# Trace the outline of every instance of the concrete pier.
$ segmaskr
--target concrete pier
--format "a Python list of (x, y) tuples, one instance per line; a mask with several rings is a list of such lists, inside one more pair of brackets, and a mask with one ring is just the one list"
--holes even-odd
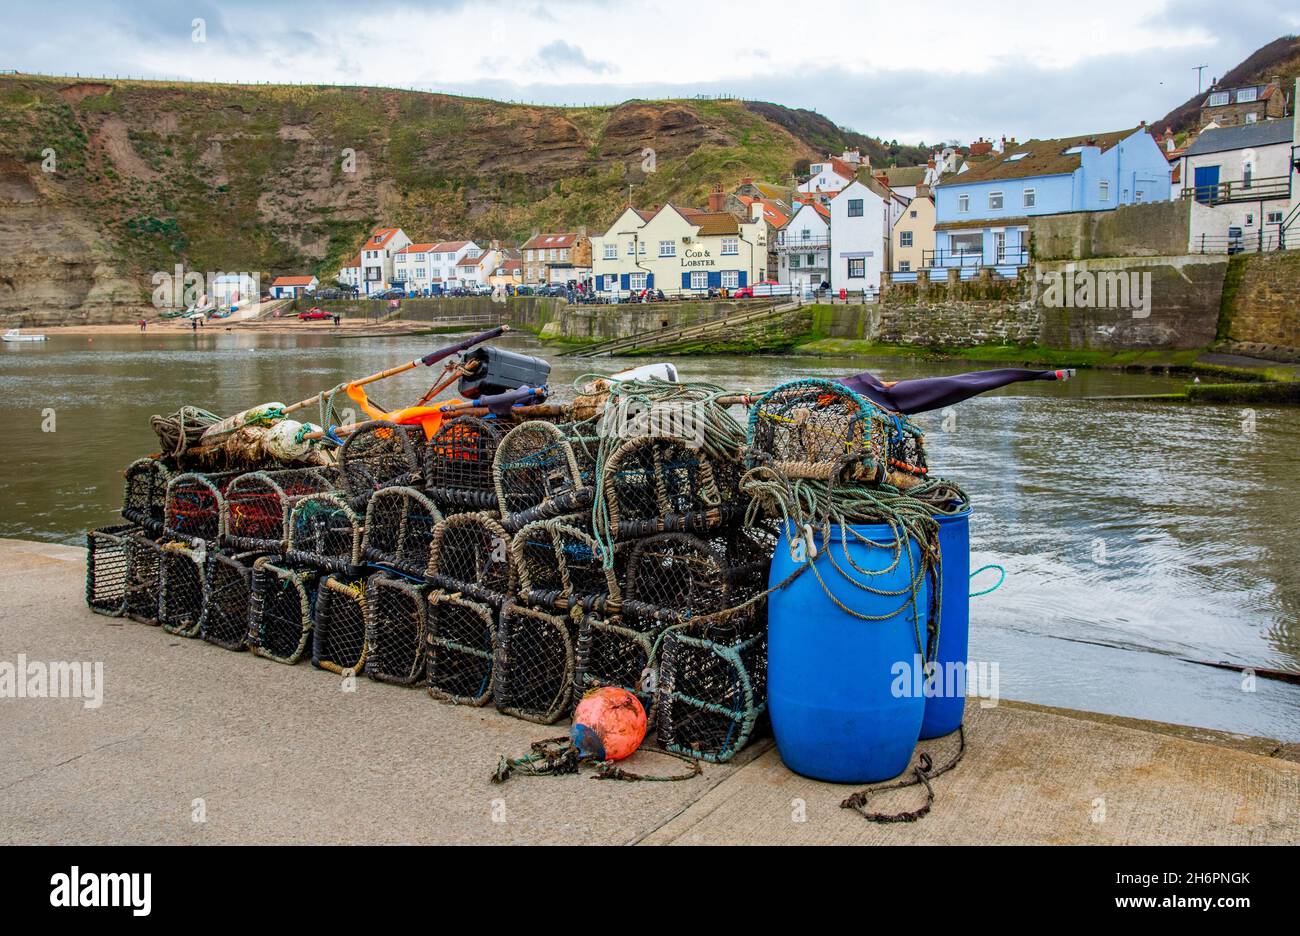
[[(82, 699), (0, 698), (0, 843), (655, 843), (883, 843), (1253, 844), (1300, 843), (1300, 749), (1279, 742), (1006, 702), (990, 709), (968, 708), (966, 758), (934, 783), (937, 800), (930, 815), (913, 824), (873, 825), (838, 804), (853, 789), (806, 780), (786, 770), (770, 740), (754, 744), (731, 765), (705, 765), (702, 777), (679, 783), (605, 783), (582, 776), (488, 782), (499, 756), (525, 753), (531, 741), (566, 733), (566, 726), (537, 726), (486, 710), (442, 705), (420, 691), (358, 679), (350, 692), (340, 678), (303, 664), (291, 667), (166, 634), (160, 628), (92, 614), (83, 603), (84, 550), (46, 544), (0, 540), (0, 663), (75, 661), (103, 663), (103, 705), (89, 709)], [(870, 807), (884, 812), (916, 808), (924, 792), (915, 787), (881, 795)], [(640, 751), (627, 765), (641, 772), (675, 771), (681, 764)], [(952, 737), (922, 744), (941, 764), (956, 740)]]

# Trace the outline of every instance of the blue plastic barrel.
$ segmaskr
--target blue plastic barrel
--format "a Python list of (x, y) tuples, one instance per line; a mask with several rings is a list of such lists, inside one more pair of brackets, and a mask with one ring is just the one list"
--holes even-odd
[[(922, 578), (914, 604), (907, 599), (915, 569), (920, 569), (920, 549), (914, 541), (907, 543), (912, 562), (900, 548), (896, 557), (892, 530), (886, 525), (851, 526), (846, 550), (857, 569), (882, 573), (868, 576), (848, 565), (839, 528), (833, 528), (831, 542), (822, 544), (814, 564), (826, 586), (825, 590), (809, 568), (785, 588), (775, 591), (768, 600), (768, 707), (778, 749), (785, 764), (801, 775), (834, 782), (863, 783), (896, 777), (907, 768), (920, 732), (926, 701), (920, 686), (918, 634), (925, 640), (930, 585)], [(792, 558), (788, 539), (784, 535), (775, 552), (769, 577), (773, 586), (788, 577), (804, 560)], [(900, 612), (883, 620), (863, 620), (839, 608), (826, 593), (826, 588), (844, 605), (863, 615), (883, 615), (901, 608)], [(879, 595), (853, 585), (846, 574), (878, 591), (903, 592), (898, 595)], [(860, 542), (859, 536), (885, 547)]]
[[(965, 702), (964, 671), (968, 655), (969, 633), (970, 565), (969, 508), (958, 514), (938, 516), (940, 554), (942, 562), (940, 575), (941, 593), (935, 687), (939, 692), (927, 698), (920, 739), (928, 739), (943, 736), (956, 730), (962, 723)], [(962, 678), (958, 683), (958, 669)]]

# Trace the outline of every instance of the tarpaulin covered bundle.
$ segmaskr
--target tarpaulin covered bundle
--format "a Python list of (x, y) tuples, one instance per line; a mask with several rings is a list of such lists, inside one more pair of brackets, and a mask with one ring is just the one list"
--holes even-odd
[(867, 372), (837, 379), (837, 383), (849, 388), (869, 400), (892, 412), (912, 414), (940, 409), (983, 393), (1017, 382), (1036, 380), (1065, 380), (1074, 374), (1074, 370), (1036, 370), (1016, 368), (1005, 368), (954, 375), (884, 382)]

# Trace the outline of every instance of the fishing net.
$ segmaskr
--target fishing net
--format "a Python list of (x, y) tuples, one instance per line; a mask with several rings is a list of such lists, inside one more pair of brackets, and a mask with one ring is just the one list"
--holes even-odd
[(497, 641), (495, 612), (489, 605), (469, 599), (457, 593), (439, 591), (430, 592), (426, 624), (425, 669), (427, 690), (433, 698), (450, 703), (482, 706), (492, 700), (495, 654)]
[(588, 427), (583, 424), (555, 424), (539, 421), (530, 421), (519, 424), (502, 438), (497, 449), (493, 471), (499, 509), (506, 527), (515, 530), (534, 520), (550, 518), (585, 509), (592, 504), (595, 459), (593, 450), (594, 438), (587, 435)]
[(292, 507), (288, 523), (288, 539), (285, 557), (290, 564), (302, 565), (343, 574), (351, 574), (361, 563), (361, 544), (363, 536), (363, 518), (339, 493), (322, 493), (301, 497)]
[(129, 522), (138, 525), (153, 535), (161, 534), (165, 518), (167, 486), (172, 476), (171, 470), (162, 462), (153, 458), (142, 458), (132, 463), (124, 472), (125, 484), (121, 515)]
[(284, 664), (296, 664), (303, 656), (311, 639), (319, 573), (315, 571), (289, 568), (271, 557), (261, 557), (254, 561), (247, 617), (248, 645), (254, 654)]
[(257, 554), (240, 554), (232, 555), (212, 550), (207, 553), (205, 569), (205, 587), (207, 599), (199, 627), (199, 635), (203, 640), (232, 651), (244, 650), (249, 627), (253, 563)]
[(497, 608), (516, 591), (516, 576), (510, 538), (500, 523), (485, 513), (455, 514), (437, 525), (430, 551), (430, 561), (426, 577), (435, 586), (452, 592), (461, 591), (470, 597)]
[(380, 573), (368, 579), (366, 598), (367, 625), (365, 673), (375, 680), (403, 685), (413, 685), (424, 676), (424, 656), (429, 603), (424, 586)]
[(543, 724), (551, 724), (568, 713), (571, 706), (574, 680), (574, 624), (567, 615), (525, 607), (509, 601), (502, 607), (498, 631), (496, 662), (494, 676), (494, 701), (498, 710), (508, 715)]
[(354, 675), (361, 672), (367, 658), (366, 625), (366, 589), (364, 580), (348, 581), (335, 575), (329, 575), (322, 580), (318, 591), (312, 644), (312, 662), (314, 666), (341, 675)]
[(719, 625), (689, 624), (669, 629), (664, 635), (659, 654), (656, 709), (658, 742), (667, 750), (715, 762), (726, 762), (750, 740), (766, 710), (766, 689), (767, 649), (765, 620), (751, 618)]
[(215, 545), (223, 532), (224, 494), (229, 485), (239, 475), (234, 472), (207, 474), (195, 472), (187, 472), (173, 476), (167, 485), (163, 531), (171, 536), (189, 539), (199, 539)]
[(87, 568), (85, 589), (87, 604), (93, 612), (114, 617), (122, 616), (125, 612), (128, 588), (131, 582), (131, 563), (142, 535), (140, 528), (133, 523), (128, 523), (87, 531)]
[(441, 512), (428, 496), (411, 487), (391, 487), (375, 492), (367, 502), (361, 549), (363, 561), (379, 564), (407, 575), (423, 576), (429, 566), (431, 546), (436, 525), (444, 519)]
[(640, 537), (666, 531), (702, 531), (715, 529), (738, 514), (738, 462), (712, 459), (701, 448), (684, 439), (644, 436), (625, 441), (616, 447), (602, 465), (595, 515), (597, 524), (612, 539)]
[(375, 491), (385, 487), (419, 485), (422, 480), (421, 456), (424, 444), (423, 428), (418, 425), (401, 425), (385, 420), (374, 420), (362, 424), (348, 436), (339, 452), (339, 467), (343, 477), (343, 485), (349, 498), (358, 504)]
[(505, 431), (499, 419), (461, 416), (444, 423), (428, 444), (425, 457), (425, 484), (427, 493), (444, 510), (496, 510), (498, 506), (492, 471), (493, 463), (499, 442)]
[(750, 414), (747, 441), (751, 457), (759, 463), (772, 466), (789, 478), (839, 479), (850, 466), (855, 476), (863, 480), (881, 481), (885, 480), (890, 454), (890, 437), (895, 421), (881, 409), (847, 388), (833, 382), (817, 379), (802, 379), (783, 384), (763, 395), (754, 405)]
[(308, 495), (332, 491), (335, 485), (335, 473), (329, 468), (295, 468), (272, 471), (255, 471), (237, 477), (226, 487), (222, 501), (223, 510), (222, 541), (224, 545), (240, 550), (282, 551), (287, 544), (289, 516), (294, 505)]
[(579, 698), (589, 690), (607, 685), (626, 689), (638, 697), (647, 713), (652, 713), (655, 695), (652, 668), (657, 640), (664, 627), (654, 622), (647, 625), (625, 626), (620, 617), (604, 617), (592, 612), (583, 616), (578, 628), (575, 652), (575, 693)]
[(182, 543), (166, 542), (159, 549), (159, 588), (158, 621), (166, 632), (185, 637), (198, 637), (207, 598), (205, 575), (206, 550)]
[(518, 579), (517, 593), (525, 604), (563, 609), (578, 605), (594, 606), (621, 599), (621, 588), (614, 568), (606, 568), (601, 558), (602, 553), (594, 537), (584, 529), (580, 518), (557, 518), (528, 523), (510, 541)]

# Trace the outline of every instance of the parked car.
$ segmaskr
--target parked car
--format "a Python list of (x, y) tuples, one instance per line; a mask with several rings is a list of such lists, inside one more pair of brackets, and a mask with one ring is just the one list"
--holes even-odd
[(331, 313), (314, 306), (308, 310), (298, 314), (298, 318), (302, 321), (308, 321), (325, 320), (331, 318)]

